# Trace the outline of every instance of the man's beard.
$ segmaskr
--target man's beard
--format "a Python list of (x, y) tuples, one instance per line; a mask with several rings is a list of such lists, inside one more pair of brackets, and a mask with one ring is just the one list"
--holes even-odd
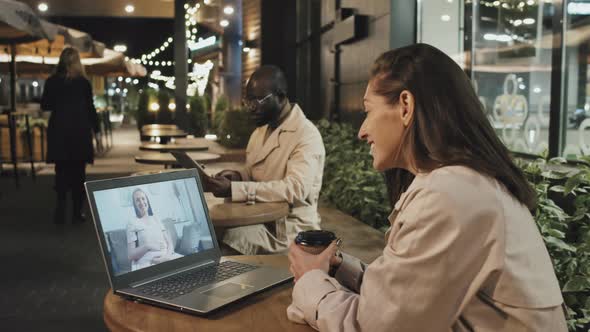
[(279, 111), (270, 109), (265, 111), (264, 111), (255, 115), (253, 115), (253, 118), (257, 127), (260, 127), (269, 124), (274, 121), (276, 121), (280, 113)]

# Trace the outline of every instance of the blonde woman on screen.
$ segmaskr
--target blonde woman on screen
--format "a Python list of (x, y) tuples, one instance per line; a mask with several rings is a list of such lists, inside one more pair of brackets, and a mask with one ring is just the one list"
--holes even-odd
[(133, 205), (136, 218), (132, 219), (127, 225), (128, 256), (131, 261), (132, 271), (140, 269), (174, 259), (179, 258), (183, 256), (174, 252), (174, 247), (170, 235), (164, 226), (154, 214), (147, 195), (142, 189), (136, 189), (132, 195)]

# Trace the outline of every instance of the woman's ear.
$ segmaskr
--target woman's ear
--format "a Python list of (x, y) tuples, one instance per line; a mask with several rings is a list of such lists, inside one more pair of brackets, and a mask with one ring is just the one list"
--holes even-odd
[(400, 94), (399, 103), (401, 107), (401, 111), (400, 113), (402, 122), (405, 127), (409, 126), (412, 120), (414, 114), (415, 106), (415, 102), (413, 94), (409, 90), (403, 90)]

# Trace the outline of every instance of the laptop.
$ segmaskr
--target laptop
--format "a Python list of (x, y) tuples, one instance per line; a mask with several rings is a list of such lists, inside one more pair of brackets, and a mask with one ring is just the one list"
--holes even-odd
[(164, 173), (86, 182), (85, 186), (99, 242), (110, 283), (114, 293), (129, 299), (183, 312), (204, 315), (245, 297), (291, 280), (292, 276), (288, 269), (238, 262), (222, 257), (210, 217), (197, 171), (192, 169)]

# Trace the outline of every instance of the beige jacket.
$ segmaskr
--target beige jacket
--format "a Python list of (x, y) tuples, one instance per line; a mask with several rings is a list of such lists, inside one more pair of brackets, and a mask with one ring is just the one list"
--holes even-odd
[(246, 164), (244, 169), (240, 171), (243, 182), (232, 182), (232, 200), (236, 202), (247, 201), (249, 196), (258, 202), (288, 202), (291, 208), (286, 220), (278, 220), (273, 224), (246, 226), (227, 230), (223, 237), (223, 242), (241, 253), (250, 255), (283, 252), (299, 231), (320, 228), (320, 219), (317, 208), (323, 173), (325, 154), (323, 142), (319, 131), (306, 117), (297, 104), (291, 104), (291, 112), (281, 125), (264, 141), (267, 125), (257, 128), (251, 135), (246, 151)]
[(418, 175), (397, 203), (389, 218), (391, 226), (383, 254), (368, 266), (347, 255), (333, 279), (319, 269), (308, 272), (296, 284), (293, 291), (293, 304), (288, 310), (289, 319), (300, 323), (307, 322), (320, 331), (508, 331), (541, 331), (554, 332), (567, 331), (562, 304), (562, 295), (546, 248), (530, 213), (497, 182), (465, 167), (444, 167), (427, 174)]

